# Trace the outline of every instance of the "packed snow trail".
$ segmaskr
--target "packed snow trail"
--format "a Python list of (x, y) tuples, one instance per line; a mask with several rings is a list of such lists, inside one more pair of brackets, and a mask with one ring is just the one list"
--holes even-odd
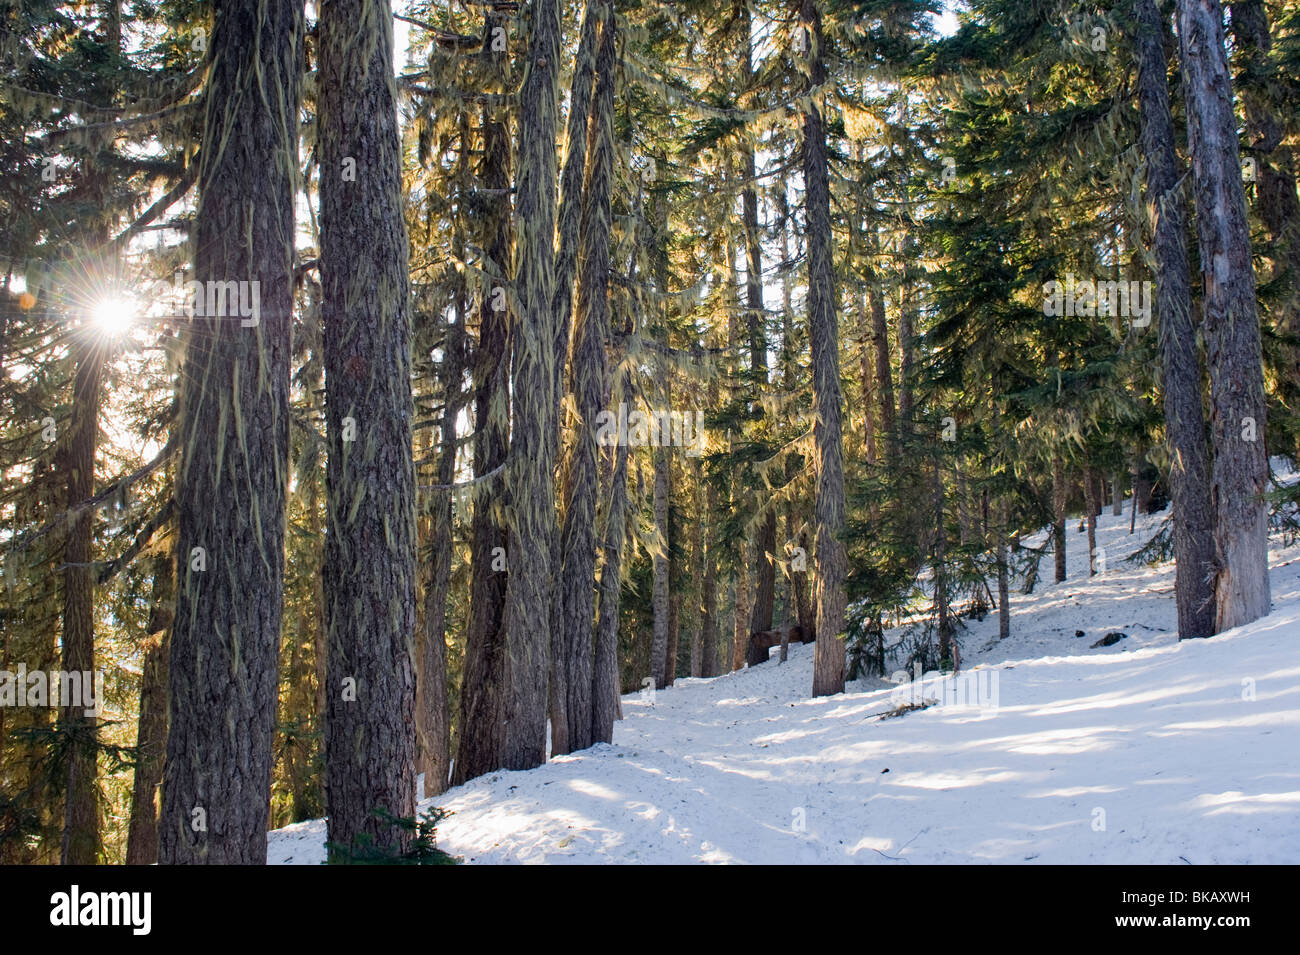
[[(471, 863), (1083, 863), (1300, 863), (1300, 547), (1272, 549), (1273, 614), (1210, 640), (1175, 641), (1172, 564), (1134, 568), (1122, 562), (1166, 515), (1141, 518), (1137, 535), (1106, 511), (1097, 540), (1109, 555), (1106, 572), (1089, 580), (1086, 536), (1069, 527), (1070, 577), (1062, 584), (1041, 581), (1031, 597), (1012, 592), (1012, 637), (998, 642), (996, 613), (961, 633), (965, 672), (988, 691), (996, 674), (996, 706), (941, 704), (880, 720), (912, 690), (873, 680), (852, 684), (845, 695), (811, 700), (813, 646), (791, 646), (790, 658), (708, 680), (686, 679), (652, 697), (628, 694), (613, 743), (554, 760), (529, 772), (493, 772), (430, 801), (453, 812), (439, 827), (439, 846)], [(269, 862), (316, 864), (324, 859), (324, 822), (317, 819), (271, 833)], [(1112, 647), (1090, 648), (1108, 630), (1128, 634)], [(921, 698), (940, 698), (931, 684)]]

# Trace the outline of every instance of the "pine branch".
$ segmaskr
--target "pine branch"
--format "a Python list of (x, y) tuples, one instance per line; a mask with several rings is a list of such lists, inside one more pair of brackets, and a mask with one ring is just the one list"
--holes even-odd
[(132, 238), (143, 231), (157, 218), (186, 194), (196, 181), (199, 165), (197, 154), (190, 162), (180, 180), (166, 193), (154, 203), (126, 229), (108, 242), (108, 250), (119, 250)]
[(85, 511), (100, 505), (151, 474), (168, 461), (178, 450), (179, 444), (173, 436), (155, 458), (134, 472), (121, 478), (91, 497), (68, 508), (40, 528), (24, 536), (12, 545), (17, 548), (23, 549)]
[(125, 565), (131, 561), (148, 545), (156, 531), (170, 520), (175, 511), (175, 498), (171, 497), (157, 513), (146, 522), (130, 545), (121, 555), (104, 565), (98, 574), (97, 583), (101, 585), (112, 579)]

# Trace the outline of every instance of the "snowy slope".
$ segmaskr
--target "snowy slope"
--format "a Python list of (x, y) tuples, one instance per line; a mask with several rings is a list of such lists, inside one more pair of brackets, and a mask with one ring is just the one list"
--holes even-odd
[[(1209, 640), (1176, 642), (1172, 564), (1135, 568), (1122, 562), (1165, 516), (1140, 519), (1137, 533), (1129, 537), (1127, 508), (1122, 519), (1103, 514), (1098, 543), (1107, 553), (1106, 573), (1089, 580), (1085, 536), (1068, 527), (1069, 579), (1052, 585), (1050, 554), (1034, 595), (1013, 594), (1012, 636), (998, 642), (996, 614), (961, 634), (966, 685), (997, 692), (981, 706), (944, 703), (882, 720), (907, 691), (878, 681), (857, 683), (845, 695), (811, 701), (813, 647), (792, 647), (790, 659), (708, 680), (684, 680), (649, 699), (627, 695), (614, 743), (555, 760), (530, 772), (498, 772), (452, 790), (435, 800), (454, 814), (439, 826), (439, 846), (474, 863), (1132, 863), (1298, 863), (1300, 854), (1300, 547), (1271, 550), (1274, 611), (1269, 617)], [(268, 862), (306, 864), (323, 861), (324, 822), (313, 820), (271, 833)], [(1129, 635), (1111, 648), (1089, 648), (1110, 629)], [(943, 689), (932, 680), (917, 697), (938, 700)]]

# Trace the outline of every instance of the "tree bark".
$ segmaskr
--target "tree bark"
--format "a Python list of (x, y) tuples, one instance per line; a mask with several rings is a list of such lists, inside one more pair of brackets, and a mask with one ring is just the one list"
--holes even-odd
[(593, 644), (595, 613), (596, 519), (599, 476), (596, 420), (606, 399), (605, 343), (609, 327), (608, 278), (609, 274), (614, 133), (613, 127), (615, 48), (612, 6), (606, 3), (600, 6), (600, 43), (597, 57), (598, 87), (587, 149), (590, 158), (582, 192), (585, 200), (581, 222), (580, 264), (570, 381), (577, 422), (566, 460), (560, 577), (557, 596), (559, 631), (565, 675), (568, 751), (584, 749), (592, 745), (594, 676), (593, 669)]
[(569, 351), (571, 314), (581, 241), (584, 231), (580, 226), (590, 199), (583, 185), (590, 174), (588, 155), (595, 144), (592, 138), (591, 109), (595, 95), (597, 47), (600, 23), (607, 3), (603, 0), (588, 0), (585, 6), (571, 84), (566, 131), (566, 147), (560, 182), (560, 192), (556, 226), (555, 283), (552, 313), (559, 321), (555, 342), (556, 365), (553, 384), (558, 394), (563, 386), (564, 360)]
[(1067, 576), (1065, 511), (1067, 502), (1068, 486), (1065, 478), (1063, 457), (1059, 451), (1053, 453), (1052, 466), (1052, 502), (1053, 514), (1052, 537), (1053, 541), (1055, 582), (1063, 582)]
[(173, 616), (175, 571), (174, 556), (170, 551), (155, 564), (151, 610), (142, 671), (136, 750), (136, 764), (133, 780), (131, 811), (125, 859), (126, 865), (152, 865), (158, 862), (157, 790), (162, 779), (167, 733), (168, 682), (167, 660)]
[(808, 270), (808, 305), (815, 413), (814, 434), (814, 461), (816, 476), (815, 516), (816, 520), (815, 565), (816, 630), (813, 696), (833, 695), (844, 691), (846, 659), (843, 636), (845, 607), (844, 586), (848, 558), (841, 537), (845, 519), (837, 308), (833, 269), (826, 134), (821, 104), (826, 74), (822, 53), (821, 13), (815, 0), (801, 0), (800, 28), (807, 31), (807, 71), (811, 102), (803, 114), (803, 161)]
[[(880, 427), (886, 439), (886, 445), (893, 456), (898, 452), (895, 400), (890, 354), (889, 331), (882, 288), (874, 265), (868, 264), (866, 278), (870, 308), (872, 337), (874, 345), (876, 392), (879, 397)], [(872, 231), (872, 249), (878, 248), (878, 243)], [(868, 223), (868, 228), (874, 231), (874, 224)]]
[[(742, 220), (746, 257), (746, 305), (745, 322), (750, 358), (750, 385), (757, 394), (768, 386), (766, 312), (763, 294), (763, 267), (754, 148), (744, 140), (741, 147), (742, 201)], [(775, 594), (776, 567), (773, 557), (776, 547), (776, 511), (769, 506), (759, 522), (754, 543), (756, 562), (750, 632), (766, 631), (772, 628)], [(742, 31), (741, 54), (742, 80), (747, 93), (753, 82), (753, 71), (750, 17), (747, 8), (738, 18)]]
[(759, 532), (754, 543), (755, 573), (755, 588), (750, 620), (750, 632), (761, 632), (772, 629), (776, 591), (775, 564), (777, 515), (774, 504), (765, 504), (766, 510), (759, 522)]
[[(1171, 453), (1170, 479), (1173, 507), (1176, 577), (1175, 588), (1180, 638), (1210, 636), (1214, 625), (1212, 579), (1214, 556), (1213, 515), (1202, 403), (1202, 382), (1192, 305), (1186, 243), (1186, 208), (1179, 186), (1181, 178), (1169, 98), (1165, 44), (1166, 29), (1154, 0), (1134, 0), (1142, 145), (1146, 160), (1146, 189), (1152, 213), (1157, 275), (1155, 302), (1163, 367), (1163, 387), (1167, 437)], [(1118, 480), (1114, 480), (1115, 500), (1119, 504)]]
[(653, 514), (656, 539), (656, 550), (652, 557), (652, 597), (653, 629), (651, 651), (651, 669), (655, 687), (660, 690), (665, 687), (667, 680), (668, 616), (669, 594), (669, 537), (668, 516), (669, 500), (668, 487), (670, 462), (668, 449), (657, 447), (652, 450), (654, 475), (653, 488)]
[[(589, 163), (591, 111), (595, 85), (595, 62), (602, 6), (598, 0), (586, 3), (570, 88), (564, 164), (561, 168), (555, 256), (555, 283), (552, 313), (558, 321), (555, 343), (554, 394), (558, 402), (564, 395), (566, 367), (574, 360), (570, 343), (575, 278), (581, 253), (580, 246), (585, 239), (581, 226), (590, 201), (583, 189)], [(548, 705), (552, 756), (570, 752), (576, 747), (570, 741), (571, 727), (580, 726), (579, 735), (585, 739), (590, 735), (590, 715), (571, 717), (567, 712), (570, 696), (590, 697), (590, 659), (581, 667), (588, 676), (576, 686), (570, 686), (572, 624), (566, 620), (563, 541), (567, 516), (566, 502), (569, 456), (563, 445), (564, 436), (557, 406), (557, 448), (565, 455), (561, 470), (561, 524), (553, 539), (551, 562), (559, 577), (552, 612)], [(587, 641), (590, 650), (591, 629), (589, 625)], [(580, 344), (575, 340), (571, 345), (575, 352)]]
[[(914, 319), (910, 303), (910, 285), (905, 279), (901, 291), (898, 323), (899, 353), (900, 360), (898, 397), (900, 426), (902, 434), (905, 438), (911, 434), (913, 424), (915, 347), (914, 342)], [(905, 276), (910, 261), (906, 253), (910, 241), (906, 234), (903, 238), (903, 268)]]
[[(67, 737), (68, 747), (61, 863), (65, 865), (92, 865), (98, 862), (101, 849), (97, 776), (97, 717), (86, 714), (84, 705), (76, 701), (60, 710), (60, 733)], [(107, 346), (90, 326), (74, 330), (75, 368), (70, 426), (60, 459), (69, 507), (91, 497), (94, 492), (94, 472), (99, 423), (99, 408)], [(62, 640), (62, 671), (92, 676), (95, 670), (94, 607), (95, 566), (91, 565), (95, 509), (83, 508), (69, 520), (63, 555), (64, 602)]]
[[(599, 571), (598, 617), (593, 672), (592, 711), (592, 743), (611, 742), (614, 722), (620, 717), (620, 687), (618, 667), (618, 626), (621, 579), (621, 558), (624, 539), (627, 498), (628, 447), (621, 443), (615, 450), (602, 541), (602, 559)], [(620, 372), (618, 384), (612, 390), (613, 398), (621, 399), (630, 390), (626, 372)]]
[[(998, 587), (999, 639), (1006, 639), (1010, 634), (1010, 609), (1009, 596), (1010, 582), (1009, 551), (1005, 528), (1005, 518), (999, 522), (997, 533)], [(998, 508), (1004, 515), (1006, 508)]]
[(1085, 504), (1085, 512), (1089, 560), (1089, 577), (1097, 575), (1097, 544), (1096, 540), (1097, 516), (1100, 509), (1100, 499), (1096, 472), (1090, 468), (1086, 468), (1084, 474)]
[[(1284, 288), (1276, 313), (1278, 330), (1292, 336), (1300, 335), (1300, 207), (1293, 147), (1285, 144), (1286, 130), (1280, 111), (1286, 109), (1287, 96), (1281, 76), (1271, 60), (1272, 41), (1267, 14), (1263, 0), (1237, 0), (1231, 3), (1230, 25), (1234, 42), (1234, 57), (1241, 65), (1236, 82), (1246, 121), (1247, 155), (1256, 160), (1256, 196), (1258, 213), (1269, 235), (1265, 253), (1273, 262), (1273, 276), (1282, 280)], [(1294, 389), (1300, 386), (1300, 346), (1286, 349), (1290, 357), (1289, 385)]]
[(440, 426), (441, 447), (435, 471), (436, 483), (448, 489), (435, 491), (432, 507), (431, 557), (424, 599), (424, 631), (422, 635), (416, 685), (417, 693), (418, 769), (424, 776), (424, 795), (428, 797), (439, 794), (447, 788), (450, 769), (450, 718), (447, 695), (446, 627), (453, 547), (453, 497), (449, 487), (455, 479), (457, 451), (456, 421), (461, 406), (460, 395), (464, 364), (464, 333), (462, 309), (458, 303), (456, 321), (448, 323), (444, 344), (444, 355), (440, 377), (443, 383), (443, 408)]
[[(693, 508), (695, 516), (691, 532), (691, 558), (688, 572), (692, 580), (704, 580), (708, 574), (705, 564), (705, 528), (710, 520), (704, 488), (704, 470), (697, 464), (694, 470)], [(703, 676), (703, 628), (705, 624), (705, 602), (702, 584), (691, 621), (690, 676), (695, 679)], [(692, 598), (696, 593), (692, 587)]]
[(1219, 0), (1178, 0), (1177, 13), (1184, 88), (1187, 101), (1188, 138), (1196, 200), (1203, 291), (1203, 322), (1210, 379), (1214, 454), (1211, 472), (1217, 570), (1215, 581), (1216, 633), (1244, 624), (1270, 612), (1270, 590), (1267, 559), (1267, 508), (1263, 499), (1268, 477), (1265, 437), (1266, 412), (1262, 375), (1262, 356), (1253, 267), (1230, 81), (1224, 47), (1223, 19)]
[[(329, 843), (350, 848), (364, 834), (376, 848), (402, 851), (410, 844), (410, 832), (374, 816), (377, 809), (403, 819), (415, 815), (415, 743), (414, 674), (416, 541), (414, 468), (412, 458), (411, 326), (409, 310), (408, 242), (404, 216), (391, 13), (387, 0), (323, 0), (319, 24), (317, 147), (321, 163), (321, 276), (328, 444), (326, 541), (324, 563), (329, 653), (327, 676), (326, 763)], [(340, 173), (346, 157), (355, 158), (355, 182)]]
[(159, 831), (159, 856), (161, 863), (265, 864), (281, 615), (289, 409), (289, 365), (303, 11), (297, 0), (232, 0), (214, 7), (198, 183), (199, 203), (194, 237), (196, 282), (256, 281), (260, 314), (255, 328), (232, 316), (195, 318), (190, 326), (179, 404), (182, 457), (176, 482), (179, 587), (170, 658), (170, 719)]
[[(705, 508), (700, 522), (704, 539), (704, 564), (701, 591), (701, 622), (700, 631), (701, 653), (701, 677), (713, 677), (719, 674), (719, 636), (717, 599), (718, 543), (715, 522), (719, 504), (717, 485), (702, 474), (701, 479), (706, 485), (704, 492)], [(716, 403), (716, 391), (711, 383), (710, 388), (711, 407)]]
[(931, 480), (931, 490), (934, 514), (932, 558), (934, 597), (934, 604), (939, 642), (939, 657), (941, 661), (955, 663), (951, 638), (955, 628), (952, 623), (948, 590), (947, 545), (945, 519), (945, 494), (940, 462), (937, 456), (933, 458), (933, 470)]
[(504, 768), (521, 770), (545, 763), (551, 616), (554, 592), (552, 559), (556, 526), (554, 495), (556, 436), (555, 344), (559, 322), (552, 312), (555, 283), (553, 240), (556, 221), (557, 166), (555, 145), (558, 110), (558, 83), (561, 30), (559, 0), (534, 0), (527, 62), (520, 92), (519, 161), (517, 219), (520, 227), (515, 254), (515, 289), (523, 308), (513, 355), (513, 425), (508, 469), (509, 573), (503, 624), (507, 640), (508, 658)]
[[(59, 731), (67, 743), (61, 862), (65, 865), (96, 864), (102, 851), (97, 785), (98, 717), (85, 714), (85, 707), (75, 705), (59, 710)], [(73, 332), (72, 352), (75, 367), (70, 426), (60, 457), (69, 507), (92, 497), (104, 366), (111, 346), (88, 323)], [(64, 542), (63, 563), (64, 604), (62, 638), (62, 671), (89, 675), (93, 687), (95, 665), (94, 594), (96, 568), (92, 565), (94, 525), (94, 509), (84, 509), (69, 520)], [(114, 57), (121, 55), (121, 13), (119, 0), (104, 0), (100, 10), (105, 52)], [(97, 154), (82, 160), (88, 202), (92, 204), (107, 201), (107, 181), (97, 168)], [(115, 91), (107, 84), (99, 81), (90, 95), (101, 105), (111, 106)], [(92, 243), (105, 241), (105, 226), (96, 225), (87, 230)]]
[(734, 588), (734, 612), (730, 670), (738, 670), (744, 667), (750, 632), (749, 627), (751, 608), (750, 581), (750, 569), (753, 561), (752, 544), (744, 539), (737, 542), (738, 550), (736, 561)]
[[(485, 295), (481, 303), (478, 339), (473, 361), (474, 409), (473, 467), (476, 480), (471, 521), (471, 594), (461, 695), (461, 715), (452, 783), (458, 785), (503, 766), (505, 737), (506, 645), (502, 624), (508, 575), (506, 557), (508, 541), (500, 483), (490, 483), (489, 476), (506, 463), (510, 428), (506, 409), (509, 392), (508, 373), (511, 361), (510, 310), (493, 308), (492, 295)], [(513, 242), (510, 201), (511, 150), (506, 123), (493, 106), (483, 107), (483, 159), (481, 176), (492, 207), (485, 221), (487, 265), (503, 271), (510, 259)], [(506, 27), (507, 15), (489, 6), (485, 11), (485, 41), (481, 57), (499, 79), (503, 74), (489, 48), (494, 29)]]

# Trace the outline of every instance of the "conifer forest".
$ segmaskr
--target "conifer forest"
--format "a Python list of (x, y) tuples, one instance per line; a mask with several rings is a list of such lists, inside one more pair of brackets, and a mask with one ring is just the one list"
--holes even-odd
[[(1273, 0), (0, 0), (0, 865), (561, 863), (1300, 864), (1300, 3)], [(105, 926), (110, 914), (73, 885), (49, 923)]]

